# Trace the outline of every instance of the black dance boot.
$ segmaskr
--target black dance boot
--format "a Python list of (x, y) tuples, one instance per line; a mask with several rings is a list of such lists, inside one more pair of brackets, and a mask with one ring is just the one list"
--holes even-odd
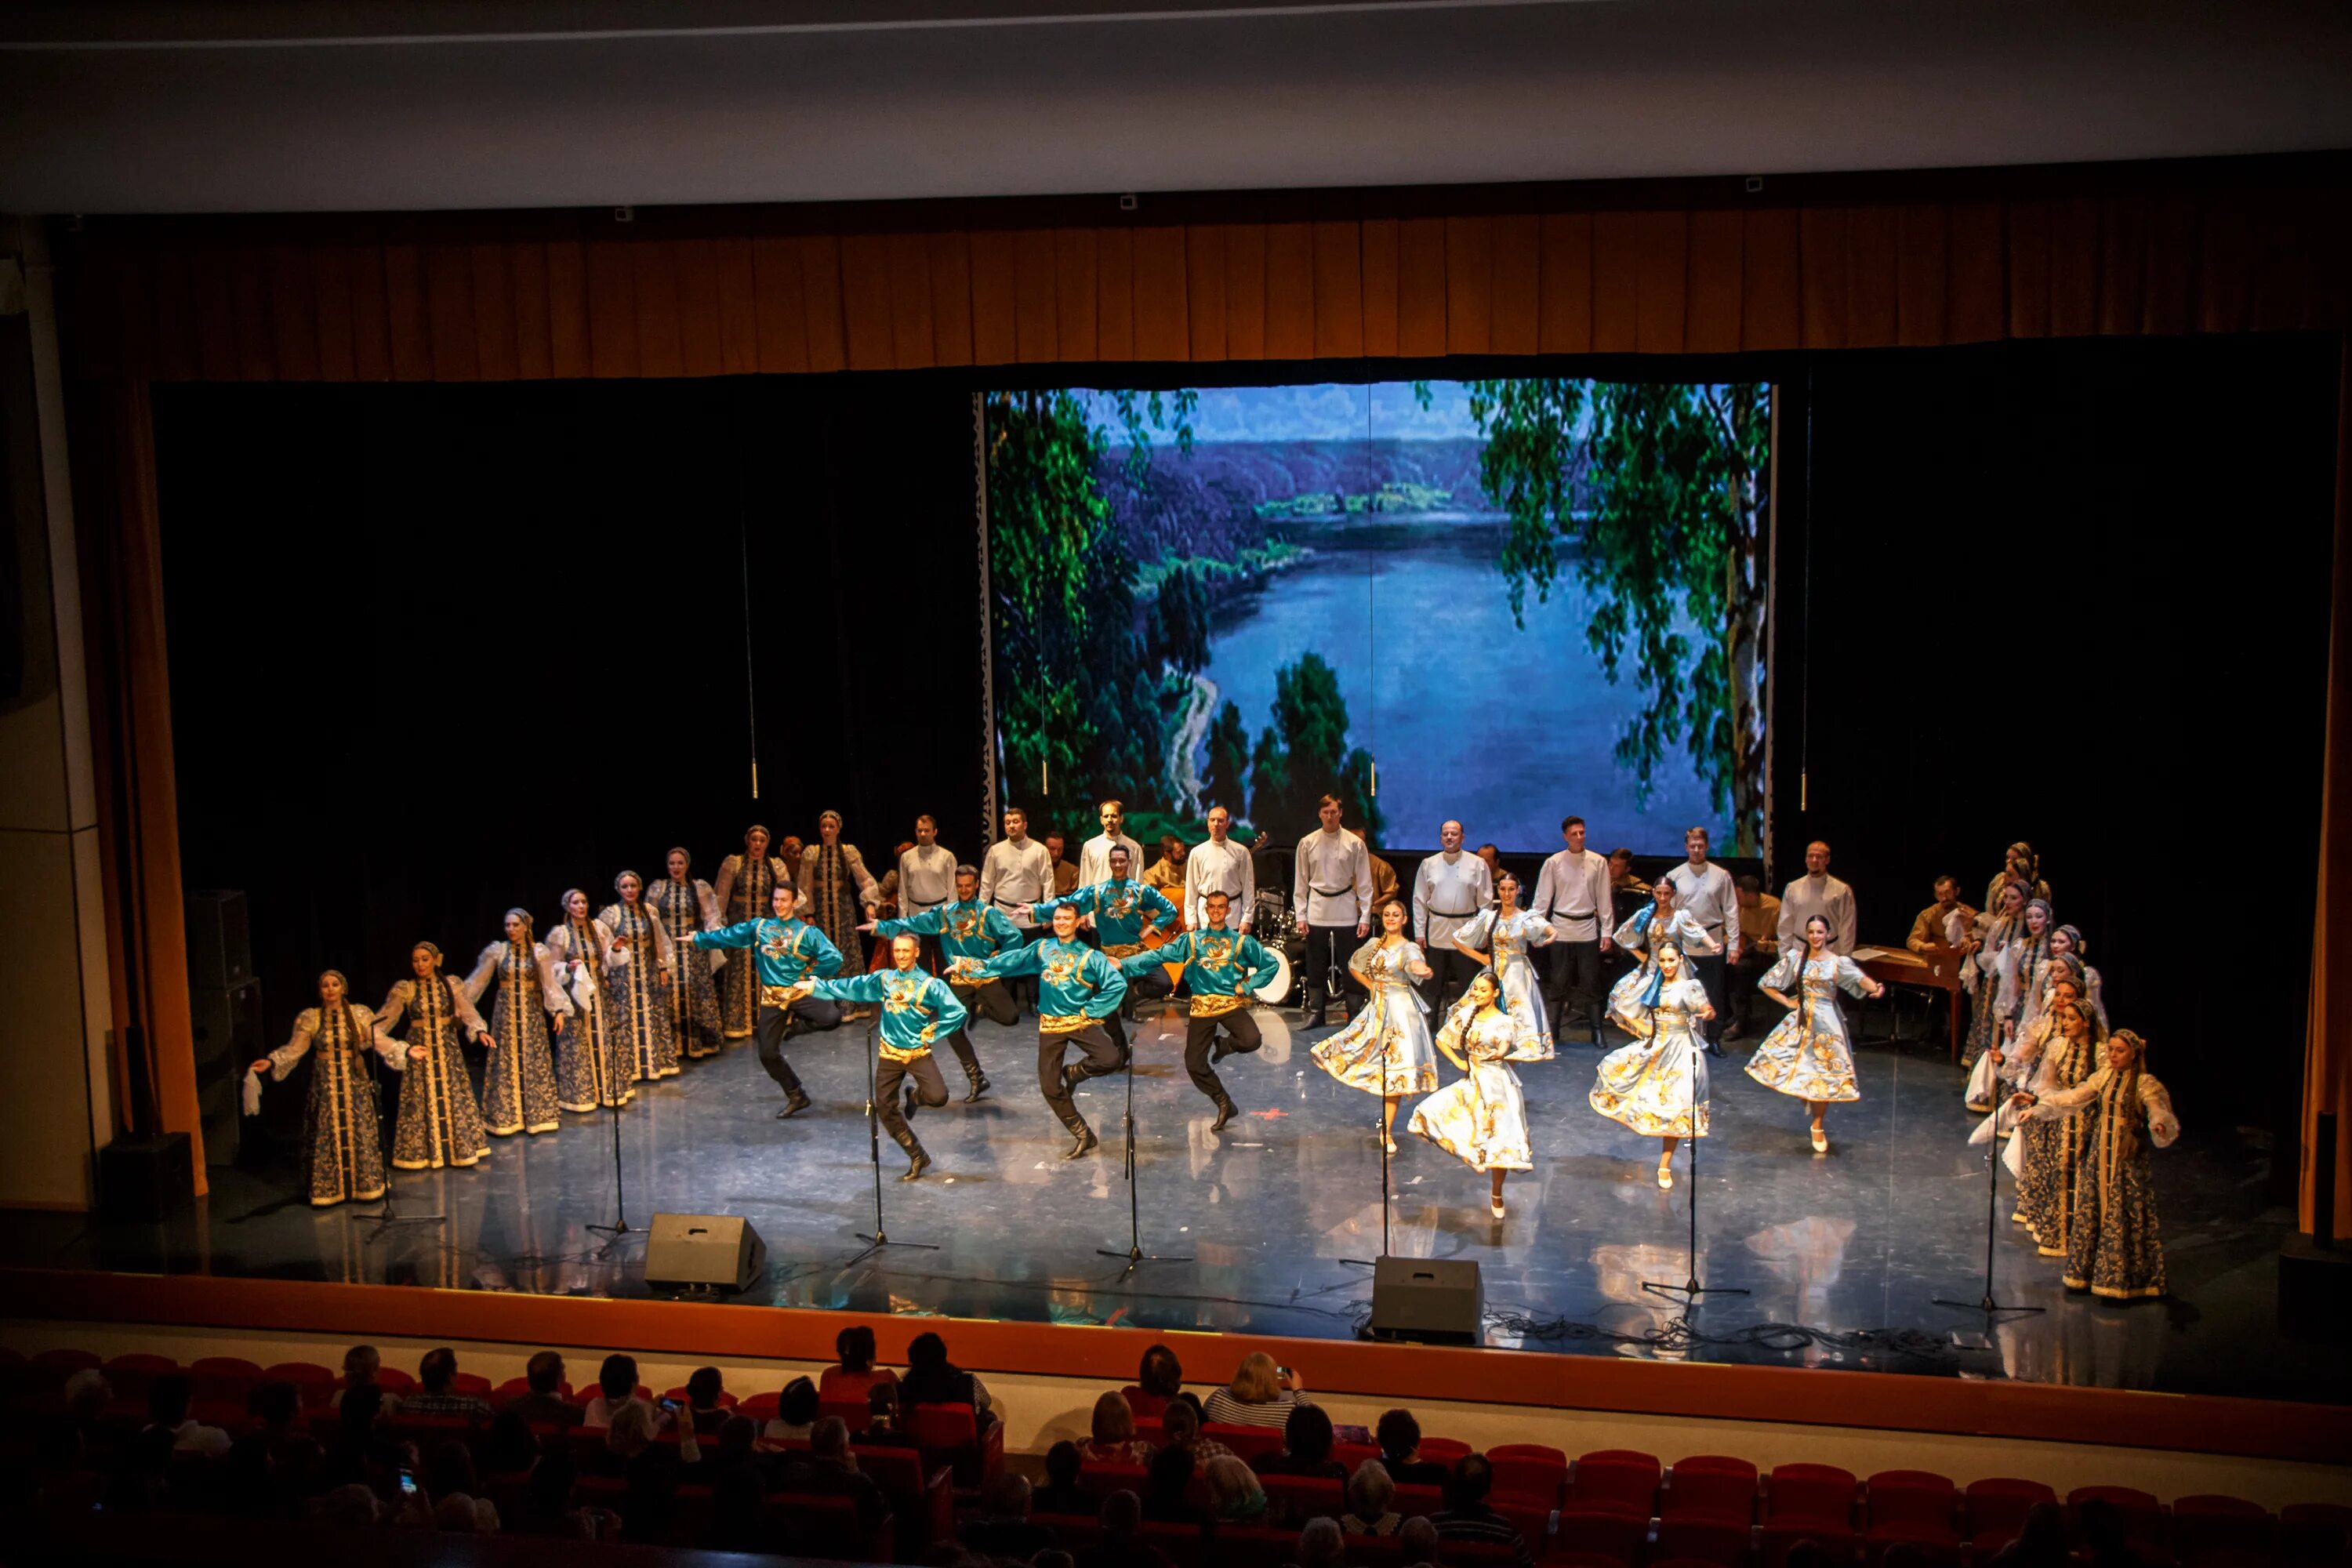
[(919, 1142), (908, 1149), (910, 1163), (908, 1170), (898, 1180), (902, 1182), (919, 1181), (932, 1163), (929, 1157)]
[(1238, 1112), (1237, 1108), (1228, 1096), (1216, 1100), (1218, 1114), (1211, 1127), (1210, 1131), (1222, 1131)]
[(915, 1083), (908, 1082), (905, 1087), (902, 1114), (907, 1121), (911, 1121), (922, 1105)]
[(970, 1089), (963, 1100), (968, 1104), (978, 1102), (986, 1095), (992, 1086), (983, 1069), (973, 1068), (969, 1071)]
[(776, 1119), (781, 1120), (788, 1118), (809, 1107), (814, 1102), (802, 1088), (795, 1086), (788, 1090), (785, 1107), (776, 1113)]
[(1091, 1152), (1097, 1147), (1098, 1140), (1090, 1127), (1080, 1118), (1074, 1117), (1065, 1121), (1066, 1126), (1075, 1136), (1074, 1145), (1062, 1156), (1065, 1161), (1076, 1160)]

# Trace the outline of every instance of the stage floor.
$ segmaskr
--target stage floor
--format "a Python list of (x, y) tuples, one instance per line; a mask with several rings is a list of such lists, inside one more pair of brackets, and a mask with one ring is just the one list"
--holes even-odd
[[(1748, 1079), (1739, 1042), (1713, 1066), (1713, 1133), (1700, 1148), (1699, 1276), (1750, 1295), (1711, 1295), (1688, 1314), (1643, 1284), (1685, 1279), (1691, 1194), (1680, 1154), (1671, 1194), (1654, 1185), (1655, 1147), (1589, 1110), (1595, 1050), (1564, 1044), (1557, 1062), (1521, 1066), (1537, 1166), (1509, 1181), (1507, 1220), (1489, 1218), (1484, 1177), (1402, 1131), (1392, 1169), (1391, 1252), (1481, 1264), (1493, 1345), (1632, 1357), (1874, 1370), (2330, 1402), (2352, 1395), (2352, 1358), (2342, 1346), (2284, 1342), (2274, 1330), (2275, 1249), (2292, 1216), (2266, 1205), (2268, 1149), (2255, 1133), (2196, 1124), (2156, 1162), (2173, 1300), (2121, 1307), (2071, 1297), (2012, 1223), (2006, 1174), (1995, 1250), (1998, 1299), (2048, 1310), (1997, 1327), (1990, 1349), (1955, 1349), (1948, 1331), (1983, 1327), (1980, 1315), (1932, 1304), (1982, 1294), (1985, 1172), (1942, 1044), (1905, 1039), (1859, 1051), (1860, 1102), (1832, 1110), (1830, 1154), (1811, 1153), (1801, 1105)], [(876, 1215), (864, 1105), (863, 1026), (795, 1038), (791, 1054), (817, 1103), (789, 1122), (747, 1042), (640, 1093), (619, 1121), (627, 1218), (640, 1227), (656, 1209), (744, 1215), (768, 1241), (770, 1269), (742, 1300), (849, 1310), (1327, 1337), (1350, 1337), (1370, 1315), (1369, 1259), (1382, 1245), (1378, 1103), (1314, 1068), (1295, 1015), (1259, 1009), (1268, 1045), (1220, 1068), (1245, 1114), (1221, 1135), (1181, 1069), (1182, 1019), (1173, 1005), (1135, 1029), (1140, 1243), (1148, 1253), (1187, 1255), (1128, 1269), (1129, 1188), (1121, 1174), (1121, 1078), (1091, 1080), (1076, 1099), (1104, 1141), (1096, 1156), (1065, 1163), (1066, 1135), (1036, 1095), (1034, 1032), (976, 1025), (975, 1044), (997, 1087), (989, 1100), (922, 1112), (915, 1123), (937, 1166), (920, 1184), (898, 1183), (905, 1160), (884, 1141), (882, 1197), (892, 1241), (934, 1244), (857, 1257)], [(476, 1170), (398, 1174), (393, 1192), (402, 1211), (447, 1217), (377, 1235), (374, 1205), (310, 1209), (291, 1164), (214, 1170), (212, 1196), (171, 1226), (85, 1228), (81, 1215), (0, 1218), (0, 1244), (13, 1264), (642, 1298), (640, 1236), (604, 1258), (590, 1226), (614, 1217), (613, 1137), (601, 1116), (567, 1116), (561, 1133), (504, 1139)], [(962, 1077), (942, 1052), (952, 1093)]]

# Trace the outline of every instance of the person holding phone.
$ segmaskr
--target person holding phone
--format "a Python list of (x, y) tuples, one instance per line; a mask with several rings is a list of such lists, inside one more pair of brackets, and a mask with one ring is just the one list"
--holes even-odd
[(1242, 1359), (1228, 1386), (1213, 1392), (1203, 1403), (1202, 1416), (1207, 1423), (1286, 1428), (1293, 1406), (1305, 1402), (1297, 1373), (1278, 1365), (1265, 1352), (1253, 1352)]

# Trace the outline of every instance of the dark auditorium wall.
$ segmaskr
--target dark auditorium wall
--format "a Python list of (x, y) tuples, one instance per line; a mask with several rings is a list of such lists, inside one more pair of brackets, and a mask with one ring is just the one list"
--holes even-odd
[[(1171, 384), (1329, 378), (1336, 365), (1144, 366), (793, 378), (412, 386), (163, 386), (156, 405), (186, 883), (245, 888), (277, 1037), (324, 965), (342, 966), (373, 1001), (425, 935), (466, 963), (517, 901), (551, 920), (562, 888), (580, 882), (603, 900), (622, 864), (657, 876), (663, 849), (683, 840), (708, 878), (751, 819), (805, 834), (830, 804), (877, 865), (921, 809), (939, 814), (950, 847), (977, 852), (981, 763), (969, 389), (982, 383)], [(1391, 362), (1377, 377), (1521, 374), (1772, 377), (1784, 385), (1774, 685), (1776, 880), (1796, 874), (1807, 838), (1828, 837), (1862, 904), (1864, 942), (1898, 942), (1945, 868), (1978, 900), (2012, 837), (2040, 847), (2062, 918), (2084, 928), (2116, 1021), (2146, 1033), (2188, 1116), (2291, 1129), (2310, 950), (2335, 437), (2332, 336), (2046, 342), (1809, 356)], [(763, 799), (748, 800), (738, 505), (751, 521)]]

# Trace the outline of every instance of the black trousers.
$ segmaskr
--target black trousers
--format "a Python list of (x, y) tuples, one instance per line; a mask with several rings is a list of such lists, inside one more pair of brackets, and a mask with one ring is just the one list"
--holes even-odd
[(1710, 1045), (1719, 1041), (1724, 1028), (1727, 1005), (1727, 961), (1725, 955), (1719, 952), (1713, 954), (1691, 954), (1689, 960), (1695, 977), (1700, 982), (1715, 1012), (1715, 1017), (1703, 1021), (1702, 1033)]
[(1244, 1054), (1258, 1052), (1263, 1044), (1262, 1033), (1246, 1006), (1212, 1016), (1192, 1016), (1188, 1021), (1184, 1061), (1192, 1084), (1222, 1110), (1232, 1102), (1212, 1063), (1212, 1052), (1217, 1033), (1222, 1028), (1230, 1041), (1228, 1053)]
[(1357, 939), (1353, 926), (1307, 926), (1302, 980), (1306, 1007), (1311, 1011), (1322, 1009), (1331, 998), (1328, 994), (1329, 972), (1336, 967), (1342, 976), (1342, 991), (1360, 999), (1369, 994), (1346, 964)]
[(975, 988), (957, 984), (953, 988), (957, 996), (971, 1010), (1001, 1026), (1012, 1026), (1018, 1021), (1019, 1008), (1005, 981), (992, 980)]
[[(1442, 1020), (1445, 1008), (1465, 993), (1479, 966), (1467, 955), (1453, 946), (1431, 944), (1423, 949), (1433, 973), (1421, 986), (1424, 997), (1437, 1016), (1433, 1021), (1433, 1028)], [(1559, 1026), (1559, 1019), (1554, 1019), (1555, 1030)]]
[(1164, 965), (1154, 965), (1141, 974), (1129, 978), (1126, 994), (1127, 1004), (1156, 1001), (1166, 997), (1173, 991), (1174, 985), (1168, 976)]
[(1601, 1043), (1599, 1016), (1601, 1007), (1600, 985), (1601, 955), (1598, 937), (1589, 941), (1557, 940), (1538, 950), (1545, 954), (1545, 1006), (1556, 1037), (1564, 1033), (1571, 1019), (1592, 1027), (1596, 1046)]
[(946, 1104), (949, 1095), (940, 1070), (933, 1056), (928, 1052), (904, 1062), (883, 1054), (877, 1063), (876, 1088), (877, 1117), (882, 1127), (900, 1147), (911, 1155), (922, 1149), (906, 1119), (899, 1097), (900, 1083), (909, 1078), (914, 1081), (918, 1104), (933, 1109)]
[(1078, 1080), (1117, 1072), (1126, 1060), (1126, 1053), (1098, 1020), (1071, 1033), (1040, 1033), (1038, 1040), (1038, 1075), (1041, 1096), (1061, 1121), (1074, 1133), (1087, 1131), (1087, 1124), (1076, 1110), (1070, 1090), (1064, 1081), (1063, 1068), (1066, 1048), (1074, 1044), (1085, 1053), (1073, 1068)]
[(803, 1092), (801, 1081), (783, 1054), (783, 1043), (790, 1025), (794, 1019), (810, 1027), (825, 1030), (838, 1026), (841, 1021), (840, 1008), (833, 1002), (806, 996), (794, 1002), (788, 1009), (763, 1004), (759, 1010), (754, 1034), (757, 1055), (763, 1068), (790, 1095)]

